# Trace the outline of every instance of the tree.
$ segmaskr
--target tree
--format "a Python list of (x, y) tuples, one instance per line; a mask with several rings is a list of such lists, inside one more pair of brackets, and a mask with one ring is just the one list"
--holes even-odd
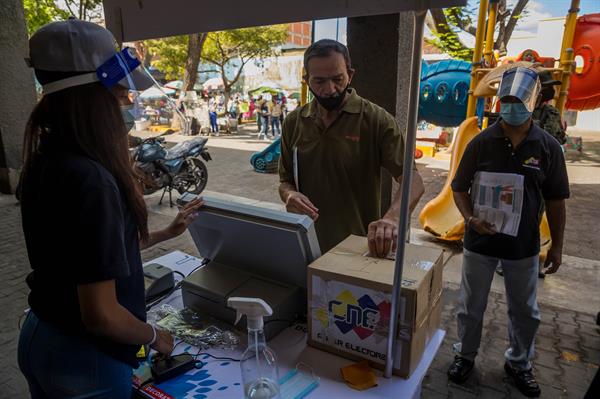
[(147, 40), (144, 43), (148, 53), (151, 54), (151, 65), (164, 73), (167, 80), (179, 80), (183, 75), (184, 71), (184, 67), (186, 60), (188, 51), (187, 50), (189, 38), (187, 35), (182, 36), (176, 36), (160, 39)]
[(215, 65), (219, 71), (224, 84), (225, 106), (227, 110), (232, 87), (239, 79), (245, 66), (250, 60), (264, 58), (276, 54), (275, 48), (285, 43), (287, 36), (287, 25), (275, 25), (273, 26), (246, 28), (209, 33), (205, 45), (202, 55), (202, 59)]
[(53, 0), (24, 0), (23, 4), (24, 8), (26, 22), (29, 36), (30, 36), (42, 26), (53, 21), (68, 18), (69, 15), (67, 11), (63, 10), (57, 6)]
[(82, 20), (101, 21), (103, 18), (101, 3), (102, 0), (80, 0), (82, 1), (66, 0), (61, 1), (55, 0), (24, 0), (23, 2), (27, 27), (30, 36), (42, 26), (53, 21), (64, 20), (71, 16)]
[[(453, 8), (429, 10), (431, 17), (427, 22), (428, 26), (435, 37), (428, 41), (454, 58), (462, 59), (468, 61), (472, 60), (473, 49), (463, 43), (459, 36), (458, 32), (465, 32), (475, 37), (477, 27), (476, 24), (476, 11), (474, 8), (462, 7), (451, 7)], [(512, 9), (508, 8), (506, 0), (498, 0), (498, 10), (496, 24), (497, 35), (493, 47), (494, 50), (498, 50), (502, 55), (506, 54), (506, 50), (507, 44), (518, 22), (526, 12), (525, 9), (530, 0), (518, 0)]]
[(191, 91), (196, 83), (200, 58), (207, 35), (207, 33), (197, 33), (188, 35), (168, 37), (163, 39), (148, 40), (142, 43), (136, 43), (136, 47), (144, 59), (151, 59), (150, 64), (165, 73), (166, 80), (179, 80), (183, 78), (182, 90), (187, 91)]
[(76, 18), (82, 20), (97, 21), (103, 19), (103, 13), (101, 5), (103, 0), (82, 0), (78, 1), (72, 0), (64, 0), (60, 3), (64, 4), (70, 15)]
[(184, 70), (184, 76), (182, 90), (187, 91), (192, 91), (196, 83), (198, 74), (198, 68), (203, 47), (208, 34), (206, 33), (198, 33), (194, 34), (190, 34), (188, 38), (188, 44), (187, 57)]

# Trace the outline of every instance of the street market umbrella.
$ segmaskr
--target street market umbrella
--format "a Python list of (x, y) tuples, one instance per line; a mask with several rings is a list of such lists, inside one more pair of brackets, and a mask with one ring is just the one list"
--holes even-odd
[(282, 88), (277, 84), (273, 82), (269, 81), (264, 81), (266, 82), (261, 83), (258, 87), (249, 91), (250, 94), (256, 95), (265, 94), (263, 93), (277, 94), (281, 92)]
[(224, 88), (224, 84), (222, 78), (218, 77), (216, 78), (212, 78), (203, 83), (203, 88), (207, 90), (215, 90), (219, 89)]
[(288, 98), (293, 99), (299, 101), (301, 100), (301, 93), (299, 92), (292, 92), (288, 97)]
[(145, 100), (153, 100), (162, 98), (175, 94), (175, 90), (167, 88), (162, 88), (162, 91), (156, 87), (151, 87), (140, 94), (140, 99)]
[[(181, 90), (183, 86), (183, 81), (179, 80), (174, 80), (176, 81), (171, 81), (165, 84), (164, 87), (177, 90)], [(202, 90), (203, 88), (202, 84), (198, 83), (197, 82), (194, 86), (193, 90), (198, 91)]]

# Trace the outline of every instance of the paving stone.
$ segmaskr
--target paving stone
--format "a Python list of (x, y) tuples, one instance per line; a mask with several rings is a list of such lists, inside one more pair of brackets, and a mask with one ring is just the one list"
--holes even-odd
[(537, 348), (535, 352), (535, 355), (533, 363), (537, 366), (543, 366), (547, 368), (552, 369), (556, 371), (560, 370), (558, 362), (559, 357), (560, 359), (560, 354), (555, 351), (548, 351)]

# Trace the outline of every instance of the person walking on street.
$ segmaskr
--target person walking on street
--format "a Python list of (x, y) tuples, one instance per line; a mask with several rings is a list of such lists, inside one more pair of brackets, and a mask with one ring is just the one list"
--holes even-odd
[(505, 371), (514, 381), (517, 388), (527, 397), (538, 397), (541, 391), (533, 373), (531, 361), (534, 355), (534, 339), (541, 319), (536, 297), (538, 279), (540, 243), (539, 228), (542, 213), (545, 207), (551, 232), (552, 244), (544, 265), (546, 274), (556, 273), (562, 262), (563, 237), (565, 225), (565, 201), (570, 195), (564, 155), (558, 142), (549, 134), (532, 122), (532, 114), (540, 92), (540, 84), (536, 71), (518, 66), (507, 71), (502, 76), (497, 95), (500, 101), (500, 120), (480, 133), (469, 143), (461, 160), (452, 185), (454, 200), (465, 221), (465, 229), (461, 287), (457, 317), (459, 342), (454, 345), (456, 356), (448, 371), (449, 380), (459, 384), (464, 383), (472, 372), (481, 339), (483, 319), (494, 271), (499, 263), (503, 266), (509, 321), (509, 347), (505, 353)]
[(274, 139), (277, 139), (281, 134), (281, 124), (282, 108), (281, 101), (277, 99), (273, 99), (273, 100), (270, 104), (270, 111), (271, 123), (272, 131)]
[(262, 132), (262, 120), (260, 112), (262, 106), (265, 101), (262, 96), (260, 94), (254, 103), (254, 108), (256, 117), (257, 127), (259, 133)]
[(268, 138), (269, 129), (270, 121), (270, 114), (269, 105), (267, 101), (263, 101), (260, 106), (259, 111), (261, 122), (261, 129), (260, 133), (258, 137), (259, 141), (260, 139), (267, 140)]
[(209, 109), (209, 116), (210, 120), (211, 130), (212, 133), (216, 133), (217, 136), (219, 132), (219, 129), (217, 119), (217, 106), (215, 98), (210, 100)]

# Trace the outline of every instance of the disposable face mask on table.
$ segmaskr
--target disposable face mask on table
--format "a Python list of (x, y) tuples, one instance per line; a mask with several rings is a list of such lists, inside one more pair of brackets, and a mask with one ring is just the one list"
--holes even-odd
[[(311, 367), (303, 363), (299, 363), (296, 367), (280, 379), (280, 395), (281, 399), (301, 399), (305, 397), (319, 386), (319, 378), (314, 373)], [(300, 369), (302, 368), (307, 370), (305, 371)]]

